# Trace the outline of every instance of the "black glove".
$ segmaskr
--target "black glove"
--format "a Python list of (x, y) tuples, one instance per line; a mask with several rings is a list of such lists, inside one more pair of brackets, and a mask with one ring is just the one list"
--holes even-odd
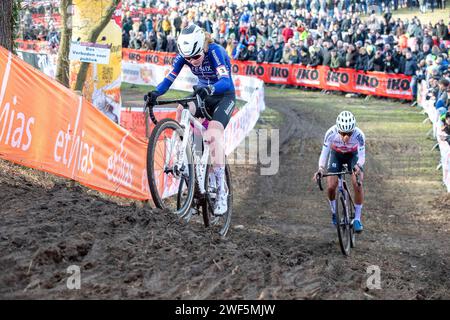
[(212, 86), (201, 87), (199, 86), (193, 86), (194, 94), (194, 95), (198, 95), (202, 100), (205, 100), (206, 97), (213, 94), (214, 90), (214, 87)]
[(149, 92), (146, 96), (145, 94), (144, 99), (147, 103), (146, 105), (149, 105), (154, 106), (156, 104), (157, 100), (157, 98), (161, 95), (156, 91), (151, 91), (153, 92)]

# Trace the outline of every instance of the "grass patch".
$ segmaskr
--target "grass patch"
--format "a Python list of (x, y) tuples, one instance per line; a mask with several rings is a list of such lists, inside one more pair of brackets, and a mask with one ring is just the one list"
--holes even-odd
[(266, 109), (261, 113), (258, 123), (257, 123), (255, 128), (258, 129), (267, 129), (275, 127), (275, 128), (279, 128), (282, 124), (284, 120), (284, 116), (279, 112), (271, 108), (266, 105)]

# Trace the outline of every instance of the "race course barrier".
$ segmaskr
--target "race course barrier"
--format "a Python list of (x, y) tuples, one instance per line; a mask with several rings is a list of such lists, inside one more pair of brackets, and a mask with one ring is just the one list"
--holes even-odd
[[(273, 63), (258, 63), (251, 61), (244, 61), (232, 60), (232, 71), (233, 75), (247, 76), (260, 79), (269, 84), (275, 84), (310, 87), (332, 91), (339, 91), (386, 97), (396, 99), (412, 100), (412, 93), (410, 88), (411, 76), (378, 72), (366, 72), (345, 68), (331, 69), (325, 66), (309, 67), (296, 64), (292, 65)], [(18, 41), (19, 51), (23, 59), (52, 77), (56, 69), (56, 54), (46, 53), (46, 42)], [(171, 66), (176, 54), (164, 52), (136, 50), (126, 48), (122, 50), (123, 61), (137, 64), (135, 69), (142, 69), (142, 73), (146, 72), (144, 65), (148, 64), (164, 66)], [(39, 56), (33, 58), (33, 53)]]
[[(85, 99), (40, 72), (0, 46), (0, 157), (25, 166), (73, 179), (91, 188), (108, 194), (141, 200), (150, 199), (146, 170), (146, 158), (147, 144), (145, 140), (136, 136), (112, 121)], [(244, 139), (253, 127), (259, 117), (259, 113), (264, 110), (264, 93), (262, 80), (248, 78), (245, 85), (236, 85), (242, 90), (241, 97), (249, 101), (232, 119), (226, 131), (227, 147), (227, 154)], [(184, 83), (181, 76), (177, 86), (190, 89), (191, 83)]]
[[(357, 93), (368, 95), (373, 95), (399, 99), (412, 100), (412, 93), (410, 87), (411, 77), (400, 74), (391, 74), (380, 72), (365, 72), (347, 68), (331, 69), (325, 66), (309, 67), (296, 64), (292, 65), (273, 63), (258, 63), (251, 61), (244, 61), (232, 60), (232, 74), (237, 75), (255, 77), (265, 82), (263, 83), (311, 87), (321, 89)], [(132, 62), (141, 65), (145, 64), (166, 65), (171, 65), (176, 55), (173, 53), (135, 50), (123, 48), (123, 61)]]
[(445, 141), (441, 140), (441, 129), (442, 123), (438, 110), (434, 106), (434, 100), (426, 100), (425, 95), (426, 97), (427, 86), (424, 80), (420, 85), (419, 91), (420, 95), (418, 101), (419, 105), (422, 106), (425, 112), (432, 123), (433, 127), (433, 137), (437, 139), (438, 144), (441, 158), (440, 162), (442, 166), (443, 176), (442, 180), (447, 188), (447, 192), (450, 192), (450, 175), (449, 171), (450, 167), (450, 145)]
[(143, 182), (146, 178), (145, 167), (146, 145), (144, 141), (130, 135), (128, 131), (112, 122), (90, 103), (70, 90), (44, 75), (0, 46), (0, 70), (1, 80), (0, 103), (0, 157), (23, 165), (73, 179), (89, 187), (109, 194), (143, 200), (149, 198), (148, 188)]

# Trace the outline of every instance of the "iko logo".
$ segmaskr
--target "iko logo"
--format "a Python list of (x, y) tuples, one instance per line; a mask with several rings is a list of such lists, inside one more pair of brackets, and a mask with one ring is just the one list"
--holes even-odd
[(349, 76), (348, 74), (343, 72), (339, 72), (329, 71), (327, 74), (327, 82), (337, 83), (342, 84), (348, 84), (349, 82)]
[(76, 170), (74, 169), (80, 170), (84, 173), (90, 174), (94, 170), (93, 155), (95, 150), (94, 146), (89, 146), (83, 139), (85, 136), (85, 130), (79, 130), (79, 123), (82, 107), (82, 97), (80, 97), (76, 120), (75, 121), (75, 125), (73, 130), (71, 130), (71, 125), (69, 122), (66, 133), (62, 130), (60, 130), (57, 136), (54, 149), (54, 160), (59, 163), (61, 162), (68, 168), (72, 168), (72, 176)]
[[(4, 105), (0, 112), (0, 143), (6, 144), (14, 148), (21, 148), (21, 150), (26, 151), (30, 148), (32, 139), (31, 127), (35, 122), (35, 118), (31, 117), (27, 118), (23, 112), (17, 112), (13, 109), (17, 104), (17, 96), (13, 96), (12, 101), (12, 105), (8, 102)], [(0, 94), (0, 108), (3, 104), (5, 95), (11, 69), (11, 65), (12, 57), (10, 52), (9, 54), (5, 72), (2, 83)], [(25, 132), (26, 137), (23, 136)]]
[(120, 145), (120, 151), (116, 150), (113, 155), (108, 158), (108, 166), (106, 170), (107, 179), (114, 182), (127, 187), (131, 187), (133, 179), (132, 173), (133, 169), (133, 165), (127, 161), (128, 153), (124, 151), (124, 144), (129, 134), (128, 132), (122, 139)]
[(371, 88), (377, 88), (379, 84), (379, 82), (377, 78), (375, 77), (371, 77), (366, 75), (360, 74), (358, 74), (356, 82), (357, 86), (361, 86)]

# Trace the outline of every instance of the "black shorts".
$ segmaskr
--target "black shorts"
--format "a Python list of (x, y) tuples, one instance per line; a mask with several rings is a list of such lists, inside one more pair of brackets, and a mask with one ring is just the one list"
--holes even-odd
[[(341, 153), (331, 150), (329, 159), (328, 164), (328, 169), (327, 169), (329, 173), (335, 173), (340, 172), (343, 170), (342, 166), (343, 164), (347, 164), (349, 172), (350, 171), (352, 171), (353, 167), (357, 164), (358, 158), (357, 152)], [(361, 166), (361, 171), (363, 171), (363, 169)]]
[[(212, 120), (220, 122), (226, 128), (236, 104), (236, 99), (235, 92), (226, 92), (226, 93), (209, 96), (206, 97), (205, 102), (205, 107), (208, 113), (208, 114), (212, 115)], [(205, 117), (196, 102), (196, 111), (194, 116), (197, 118), (203, 118)]]

